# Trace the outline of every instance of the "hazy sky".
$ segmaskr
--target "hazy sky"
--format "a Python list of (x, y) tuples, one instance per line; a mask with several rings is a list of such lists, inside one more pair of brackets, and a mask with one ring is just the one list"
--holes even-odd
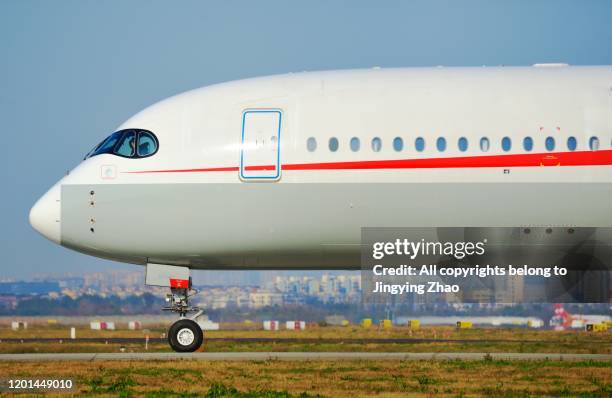
[(0, 133), (3, 138), (0, 173), (3, 182), (0, 240), (0, 277), (28, 278), (34, 272), (94, 271), (111, 267), (132, 269), (136, 266), (121, 265), (75, 253), (49, 242), (32, 230), (27, 219), (29, 208), (42, 193), (83, 158), (86, 152), (131, 115), (158, 100), (182, 91), (214, 83), (253, 76), (307, 70), (352, 68), (444, 65), (527, 65), (539, 62), (566, 62), (572, 64), (612, 64), (612, 1), (368, 1), (177, 1), (52, 1), (0, 0)]

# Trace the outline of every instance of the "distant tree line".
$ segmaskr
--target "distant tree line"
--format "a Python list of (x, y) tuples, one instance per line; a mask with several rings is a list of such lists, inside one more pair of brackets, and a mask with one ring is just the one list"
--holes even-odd
[(0, 315), (20, 315), (25, 316), (48, 315), (64, 316), (79, 315), (112, 315), (153, 314), (159, 314), (159, 310), (164, 304), (164, 300), (161, 298), (149, 293), (137, 296), (135, 295), (122, 298), (115, 296), (109, 296), (105, 297), (90, 295), (85, 295), (74, 299), (66, 296), (55, 299), (37, 296), (30, 296), (19, 300), (15, 309), (0, 309)]

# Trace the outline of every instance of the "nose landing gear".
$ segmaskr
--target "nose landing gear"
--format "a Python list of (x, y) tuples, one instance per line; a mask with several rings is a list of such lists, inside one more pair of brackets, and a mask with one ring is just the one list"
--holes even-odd
[[(162, 310), (175, 312), (179, 313), (180, 319), (171, 325), (168, 332), (168, 342), (172, 349), (177, 352), (193, 352), (200, 348), (203, 342), (203, 331), (195, 320), (204, 313), (200, 308), (189, 305), (189, 298), (197, 294), (197, 290), (192, 288), (191, 281), (189, 277), (187, 287), (185, 283), (170, 279), (171, 293), (166, 296), (166, 302), (169, 304)], [(194, 312), (193, 316), (187, 317), (189, 312)]]
[[(189, 299), (199, 292), (192, 288), (192, 281), (189, 275), (190, 271), (187, 267), (165, 265), (148, 263), (146, 273), (146, 285), (170, 287), (171, 293), (166, 296), (166, 301), (167, 305), (162, 310), (169, 311), (179, 314), (179, 320), (173, 323), (169, 329), (168, 334), (168, 340), (169, 344), (174, 351), (181, 352), (193, 352), (200, 348), (203, 342), (203, 333), (201, 328), (196, 321), (204, 312), (201, 308), (189, 305)], [(193, 313), (192, 315), (188, 316), (189, 313)]]

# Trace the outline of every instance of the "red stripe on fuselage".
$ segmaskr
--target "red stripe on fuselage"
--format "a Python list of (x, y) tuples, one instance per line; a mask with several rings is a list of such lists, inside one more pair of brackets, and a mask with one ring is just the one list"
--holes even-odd
[[(281, 169), (285, 171), (296, 170), (364, 170), (387, 169), (424, 169), (447, 168), (528, 167), (553, 166), (591, 166), (612, 165), (612, 150), (602, 150), (598, 151), (587, 151), (544, 153), (476, 156), (415, 159), (377, 160), (289, 164), (282, 165)], [(125, 173), (170, 173), (193, 172), (216, 172), (239, 171), (239, 166), (229, 167), (181, 169), (134, 171)], [(246, 166), (246, 171), (275, 170), (275, 165), (264, 165), (262, 166)]]
[(180, 169), (156, 170), (150, 170), (138, 171), (122, 172), (128, 174), (151, 173), (178, 173), (201, 172), (218, 172), (237, 171), (240, 169), (235, 166), (231, 167), (205, 168)]

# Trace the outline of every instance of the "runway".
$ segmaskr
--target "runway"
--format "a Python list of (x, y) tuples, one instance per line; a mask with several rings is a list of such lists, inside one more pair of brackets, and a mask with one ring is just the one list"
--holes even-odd
[(173, 352), (151, 353), (139, 352), (137, 353), (56, 353), (0, 354), (0, 361), (104, 361), (127, 360), (139, 361), (156, 360), (188, 360), (211, 361), (260, 361), (271, 360), (290, 361), (313, 360), (453, 360), (516, 360), (521, 361), (532, 360), (575, 361), (612, 361), (612, 354), (597, 354), (523, 353), (476, 353), (454, 352), (409, 353), (391, 352), (231, 352), (177, 353)]

